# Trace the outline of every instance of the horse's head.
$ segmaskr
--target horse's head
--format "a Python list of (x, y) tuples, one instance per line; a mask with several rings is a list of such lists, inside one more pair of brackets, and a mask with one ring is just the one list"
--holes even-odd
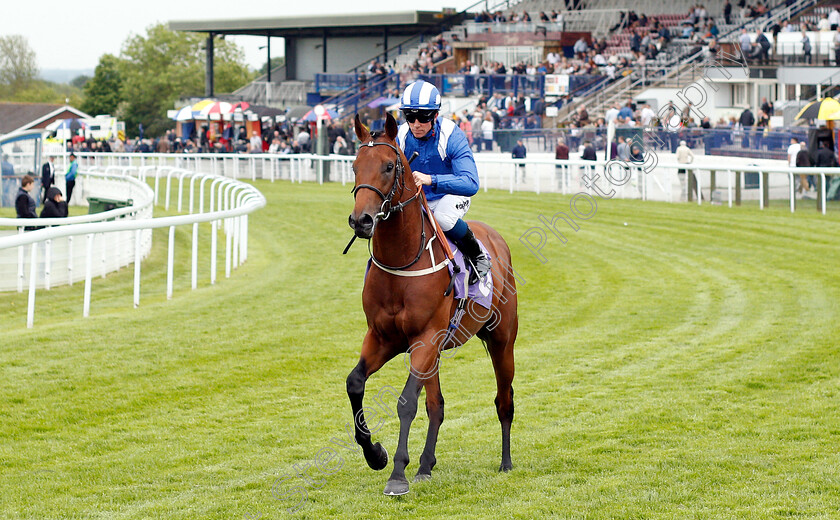
[(354, 210), (349, 217), (349, 224), (359, 238), (372, 238), (376, 221), (381, 218), (386, 218), (390, 215), (392, 206), (396, 205), (404, 190), (407, 167), (404, 158), (396, 144), (397, 124), (394, 118), (389, 114), (386, 119), (385, 132), (371, 134), (356, 114), (355, 123), (355, 131), (360, 143), (359, 151), (353, 165), (355, 176), (355, 185), (353, 189), (355, 200)]

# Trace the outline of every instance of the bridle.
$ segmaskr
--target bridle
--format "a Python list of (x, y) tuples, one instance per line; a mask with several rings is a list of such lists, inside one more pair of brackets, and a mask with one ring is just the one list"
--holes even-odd
[(401, 157), (400, 151), (394, 146), (389, 143), (371, 141), (361, 147), (387, 146), (393, 150), (397, 156), (397, 160), (395, 164), (395, 177), (394, 182), (387, 196), (378, 188), (369, 184), (360, 184), (355, 186), (351, 192), (355, 198), (359, 190), (363, 188), (369, 189), (378, 194), (383, 201), (380, 211), (374, 218), (375, 222), (379, 220), (387, 220), (392, 213), (402, 211), (404, 207), (418, 199), (420, 192), (419, 188), (411, 198), (403, 202), (393, 205), (393, 198), (400, 184), (405, 188), (404, 173), (404, 166)]
[[(360, 189), (369, 189), (375, 192), (383, 201), (379, 212), (374, 217), (374, 224), (371, 239), (376, 229), (376, 224), (381, 220), (386, 220), (394, 213), (400, 212), (408, 205), (417, 200), (421, 192), (419, 188), (413, 196), (407, 200), (396, 204), (393, 203), (393, 199), (399, 186), (405, 187), (404, 174), (405, 170), (400, 151), (396, 146), (385, 142), (376, 142), (372, 140), (362, 146), (359, 151), (365, 147), (371, 148), (375, 146), (386, 146), (392, 149), (396, 156), (394, 183), (386, 196), (379, 188), (369, 184), (358, 184), (351, 191), (355, 199)], [(372, 249), (372, 239), (368, 242), (369, 253), (374, 262), (383, 267), (394, 270), (405, 270), (419, 261), (426, 246), (425, 219), (421, 217), (421, 243), (417, 254), (411, 262), (402, 266), (389, 266), (375, 259)], [(375, 134), (372, 139), (376, 138)]]

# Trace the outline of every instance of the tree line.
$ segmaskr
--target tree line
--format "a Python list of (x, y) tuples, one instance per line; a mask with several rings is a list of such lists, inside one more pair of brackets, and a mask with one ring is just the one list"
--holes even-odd
[[(109, 114), (126, 122), (127, 136), (137, 136), (141, 123), (147, 135), (158, 135), (175, 125), (166, 115), (167, 110), (175, 108), (176, 101), (181, 98), (204, 95), (205, 57), (204, 46), (207, 38), (200, 34), (170, 31), (163, 23), (148, 27), (145, 35), (130, 35), (123, 44), (119, 56), (105, 54), (100, 57), (92, 78), (81, 76), (66, 84), (58, 84), (38, 78), (39, 71), (35, 54), (25, 37), (18, 35), (0, 36), (0, 101), (62, 103), (66, 100), (81, 110), (90, 114)], [(214, 78), (216, 90), (220, 92), (231, 92), (253, 80), (257, 73), (246, 65), (243, 51), (235, 44), (220, 38), (214, 42)]]

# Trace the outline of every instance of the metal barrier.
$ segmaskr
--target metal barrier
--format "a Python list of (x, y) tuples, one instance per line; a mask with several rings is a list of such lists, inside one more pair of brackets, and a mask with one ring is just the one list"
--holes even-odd
[[(0, 238), (0, 251), (18, 247), (19, 267), (19, 291), (22, 291), (24, 246), (30, 246), (29, 265), (29, 295), (27, 317), (27, 326), (31, 328), (34, 322), (35, 297), (39, 272), (39, 244), (43, 243), (46, 251), (43, 262), (46, 289), (49, 290), (49, 278), (53, 262), (50, 253), (50, 242), (66, 236), (72, 245), (72, 237), (86, 236), (86, 252), (84, 256), (84, 278), (85, 282), (83, 316), (89, 316), (90, 308), (94, 240), (98, 234), (102, 243), (106, 234), (134, 231), (133, 244), (117, 241), (117, 248), (132, 253), (134, 264), (134, 307), (140, 306), (140, 288), (141, 260), (151, 247), (151, 229), (169, 227), (167, 262), (167, 299), (173, 296), (174, 250), (175, 227), (192, 224), (191, 274), (191, 288), (197, 288), (198, 254), (198, 227), (200, 223), (210, 223), (210, 283), (216, 283), (217, 230), (220, 224), (225, 233), (225, 276), (230, 277), (231, 269), (241, 265), (248, 257), (248, 215), (266, 204), (264, 196), (253, 186), (222, 176), (168, 166), (144, 165), (108, 165), (108, 172), (102, 174), (82, 168), (85, 173), (79, 178), (119, 178), (136, 187), (144, 199), (142, 204), (93, 215), (60, 219), (0, 219), (0, 225), (21, 227), (34, 224), (56, 226)], [(178, 207), (181, 211), (185, 190), (189, 191), (189, 214), (162, 218), (151, 218), (151, 206), (160, 199), (160, 191), (164, 190), (166, 209), (170, 205), (173, 176), (178, 182)], [(68, 255), (69, 282), (73, 281), (73, 252)], [(143, 215), (143, 218), (101, 221), (125, 215)], [(118, 159), (134, 161), (136, 154), (124, 154)], [(102, 273), (104, 278), (107, 258), (103, 246)], [(196, 188), (199, 192), (197, 214), (194, 202)], [(209, 199), (209, 208), (205, 212), (205, 198)], [(153, 180), (153, 191), (146, 183)], [(142, 213), (148, 208), (148, 216)], [(113, 256), (119, 256), (119, 252), (113, 252)]]

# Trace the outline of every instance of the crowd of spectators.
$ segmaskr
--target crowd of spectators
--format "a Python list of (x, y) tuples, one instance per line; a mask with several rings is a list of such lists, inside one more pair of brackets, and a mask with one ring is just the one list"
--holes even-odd
[[(115, 138), (105, 140), (76, 136), (65, 144), (68, 152), (182, 153), (264, 153), (287, 154), (309, 153), (313, 151), (313, 138), (309, 124), (305, 122), (297, 125), (289, 124), (285, 121), (279, 121), (272, 125), (263, 125), (261, 133), (253, 129), (249, 137), (245, 125), (236, 126), (231, 124), (220, 136), (214, 136), (206, 126), (199, 128), (197, 132), (188, 137), (178, 136), (174, 130), (167, 130), (164, 135), (157, 137), (128, 139), (124, 142)], [(342, 123), (329, 121), (325, 127), (328, 135), (330, 152), (345, 155), (354, 153), (351, 141)]]
[(492, 150), (496, 131), (503, 130), (538, 130), (541, 126), (541, 121), (539, 116), (542, 112), (544, 102), (540, 99), (530, 100), (521, 95), (515, 98), (511, 94), (505, 95), (497, 91), (493, 96), (481, 96), (474, 110), (465, 109), (457, 113), (452, 114), (452, 118), (465, 133), (469, 142), (475, 151)]
[[(486, 10), (477, 13), (474, 18), (475, 23), (494, 23), (501, 24), (506, 23), (529, 22), (533, 21), (531, 14), (525, 11), (518, 12), (515, 10), (508, 12), (500, 11), (491, 12)], [(542, 22), (562, 22), (562, 11), (555, 9), (550, 12), (541, 11), (538, 15), (538, 20)], [(583, 7), (581, 0), (563, 0), (563, 7), (568, 11), (581, 10)]]
[[(453, 55), (451, 41), (447, 40), (442, 34), (440, 36), (421, 45), (418, 50), (416, 59), (404, 66), (403, 72), (409, 72), (429, 74), (434, 73), (437, 65)], [(458, 36), (453, 34), (452, 41), (459, 41)]]

